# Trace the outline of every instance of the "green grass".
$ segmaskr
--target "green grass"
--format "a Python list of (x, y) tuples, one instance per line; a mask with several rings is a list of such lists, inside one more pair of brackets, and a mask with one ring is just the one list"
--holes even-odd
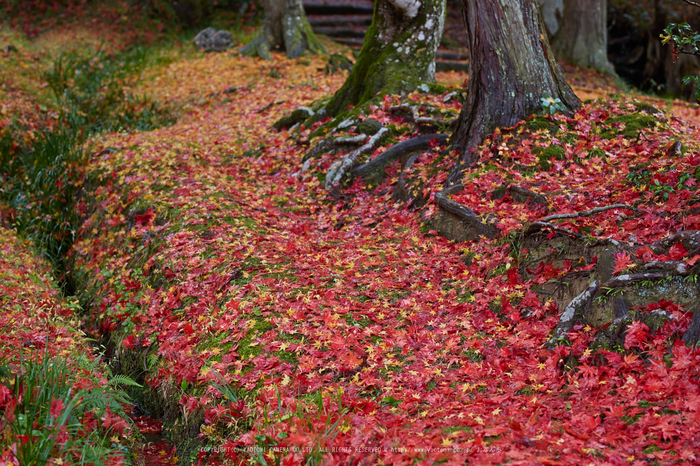
[[(73, 464), (91, 464), (98, 465), (109, 464), (110, 458), (123, 455), (127, 448), (115, 440), (115, 430), (101, 427), (101, 418), (108, 413), (126, 419), (120, 403), (128, 401), (122, 393), (111, 385), (88, 388), (77, 388), (83, 382), (79, 380), (80, 367), (93, 373), (96, 363), (83, 356), (70, 365), (60, 357), (53, 358), (44, 353), (31, 360), (21, 359), (19, 364), (11, 364), (6, 361), (0, 363), (0, 384), (10, 389), (10, 401), (5, 408), (5, 432), (0, 443), (4, 443), (2, 450), (14, 443), (19, 464), (44, 465), (51, 459), (59, 457)], [(132, 384), (131, 380), (121, 377), (114, 380), (115, 384), (122, 382)], [(87, 426), (94, 422), (94, 427)]]

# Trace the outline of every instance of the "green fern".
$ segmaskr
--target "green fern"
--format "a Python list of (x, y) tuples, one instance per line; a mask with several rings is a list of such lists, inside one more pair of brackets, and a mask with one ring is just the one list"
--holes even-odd
[(118, 374), (110, 378), (109, 383), (112, 386), (131, 386), (135, 387), (142, 388), (142, 385), (136, 382), (128, 376), (122, 374)]

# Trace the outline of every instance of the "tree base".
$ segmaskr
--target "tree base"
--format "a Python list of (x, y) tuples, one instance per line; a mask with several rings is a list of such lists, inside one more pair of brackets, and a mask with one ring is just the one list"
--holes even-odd
[(288, 58), (296, 58), (307, 52), (314, 54), (326, 53), (326, 49), (316, 36), (306, 18), (301, 2), (297, 0), (291, 0), (287, 2), (271, 1), (267, 0), (265, 4), (265, 17), (261, 29), (252, 41), (239, 50), (244, 55), (262, 58), (268, 60), (272, 59), (270, 51), (280, 48), (284, 50)]

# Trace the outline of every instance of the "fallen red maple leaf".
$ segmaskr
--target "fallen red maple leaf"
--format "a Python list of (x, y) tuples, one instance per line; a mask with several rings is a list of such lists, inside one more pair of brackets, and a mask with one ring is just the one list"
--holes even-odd
[(614, 274), (621, 272), (629, 268), (633, 263), (631, 257), (628, 253), (624, 251), (620, 251), (620, 252), (613, 254), (615, 261), (615, 265), (612, 272)]

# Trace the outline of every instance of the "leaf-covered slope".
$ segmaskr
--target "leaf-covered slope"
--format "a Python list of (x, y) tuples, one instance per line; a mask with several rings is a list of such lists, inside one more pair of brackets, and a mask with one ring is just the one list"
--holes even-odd
[[(698, 352), (672, 343), (687, 326), (691, 315), (672, 303), (658, 304), (674, 316), (653, 333), (636, 321), (623, 339), (629, 353), (590, 350), (597, 329), (580, 324), (567, 334), (569, 345), (544, 348), (561, 314), (552, 301), (540, 300), (531, 286), (547, 274), (546, 264), (529, 279), (518, 274), (518, 256), (503, 238), (460, 244), (422, 230), (422, 216), (392, 198), (395, 175), (371, 193), (358, 182), (334, 199), (328, 197), (315, 170), (297, 173), (307, 148), (268, 128), (278, 116), (325, 94), (340, 82), (298, 62), (278, 58), (273, 74), (268, 63), (219, 55), (175, 64), (160, 76), (155, 93), (193, 103), (190, 113), (173, 126), (145, 133), (107, 135), (98, 141), (81, 210), (87, 215), (71, 257), (73, 274), (91, 308), (94, 330), (111, 334), (122, 366), (142, 376), (159, 399), (151, 406), (169, 419), (174, 430), (225, 453), (204, 455), (207, 462), (255, 457), (269, 461), (283, 456), (290, 465), (315, 458), (330, 464), (360, 462), (406, 464), (412, 461), (491, 464), (573, 463), (692, 462), (698, 429)], [(598, 141), (603, 153), (586, 158), (592, 149), (583, 143), (557, 141), (536, 130), (532, 138), (508, 148), (508, 136), (482, 150), (484, 164), (476, 167), (460, 199), (482, 213), (495, 212), (504, 233), (544, 215), (544, 207), (478, 197), (511, 179), (548, 193), (553, 214), (565, 205), (568, 212), (588, 205), (576, 193), (591, 175), (600, 174), (587, 195), (608, 196), (604, 202), (671, 202), (672, 198), (630, 185), (637, 197), (617, 191), (632, 168), (643, 161), (679, 191), (685, 189), (667, 176), (694, 152), (664, 162), (659, 151), (669, 136), (657, 130), (660, 140), (648, 146), (617, 137)], [(630, 113), (625, 102), (589, 105), (574, 120), (557, 122), (583, 134), (601, 118), (600, 111)], [(445, 159), (435, 147), (414, 170), (425, 175), (427, 194), (437, 189)], [(633, 231), (640, 241), (650, 241), (687, 226), (665, 217)], [(564, 174), (556, 155), (540, 168), (531, 148), (562, 147), (555, 153), (580, 165)], [(618, 227), (622, 213), (610, 212), (595, 220), (586, 217), (580, 227)], [(333, 159), (323, 156), (317, 166), (326, 169)], [(186, 460), (196, 461), (193, 451), (182, 448)], [(377, 108), (376, 118), (397, 118)], [(676, 127), (672, 137), (688, 136)], [(512, 167), (525, 165), (527, 176)], [(607, 158), (614, 170), (602, 168)], [(231, 390), (221, 389), (223, 377)]]
[(0, 461), (6, 465), (76, 462), (81, 460), (112, 465), (123, 465), (125, 445), (133, 445), (130, 428), (118, 403), (124, 401), (108, 382), (105, 369), (92, 353), (89, 342), (80, 330), (80, 322), (76, 314), (78, 302), (63, 300), (52, 278), (49, 266), (29, 251), (29, 246), (4, 227), (0, 227), (0, 338), (3, 342), (0, 353)]

